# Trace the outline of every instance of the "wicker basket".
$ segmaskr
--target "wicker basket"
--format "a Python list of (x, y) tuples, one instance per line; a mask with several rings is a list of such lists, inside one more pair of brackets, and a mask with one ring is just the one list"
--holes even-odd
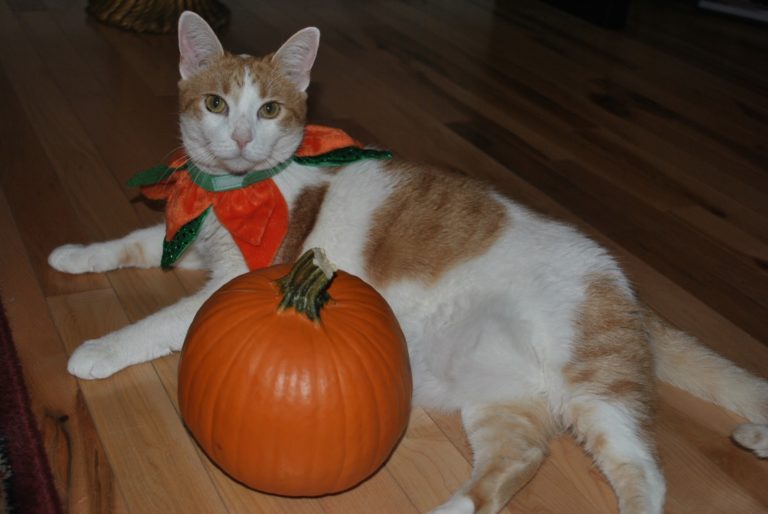
[(218, 0), (89, 0), (86, 11), (97, 19), (106, 24), (137, 32), (163, 34), (176, 32), (179, 15), (186, 10), (191, 10), (203, 17), (215, 31), (228, 23), (230, 14), (229, 9)]

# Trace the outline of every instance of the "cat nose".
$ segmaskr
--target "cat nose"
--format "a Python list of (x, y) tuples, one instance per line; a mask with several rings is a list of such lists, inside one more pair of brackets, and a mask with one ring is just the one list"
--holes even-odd
[(240, 150), (243, 151), (247, 144), (253, 139), (251, 133), (233, 133), (232, 138), (236, 143)]

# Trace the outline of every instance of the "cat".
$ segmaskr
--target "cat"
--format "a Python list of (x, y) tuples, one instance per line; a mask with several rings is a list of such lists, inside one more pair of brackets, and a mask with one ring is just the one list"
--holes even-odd
[[(649, 431), (655, 376), (734, 411), (751, 421), (738, 427), (733, 438), (761, 457), (768, 457), (768, 381), (745, 372), (653, 315), (637, 299), (616, 261), (600, 246), (568, 225), (540, 216), (506, 198), (478, 180), (396, 159), (360, 161), (336, 168), (315, 168), (292, 163), (273, 178), (289, 208), (289, 229), (274, 261), (290, 262), (307, 248), (322, 247), (337, 266), (372, 283), (393, 307), (407, 338), (414, 380), (414, 404), (459, 412), (474, 454), (472, 478), (434, 514), (495, 513), (531, 478), (547, 454), (548, 440), (567, 430), (584, 446), (616, 492), (621, 514), (658, 514), (663, 508), (666, 487)], [(319, 30), (311, 27), (299, 31), (272, 54), (262, 58), (226, 53), (212, 29), (198, 16), (186, 11), (179, 19), (180, 74), (180, 126), (183, 145), (192, 163), (209, 174), (223, 176), (270, 168), (289, 159), (303, 140), (308, 86), (319, 43)], [(125, 367), (179, 351), (192, 318), (205, 299), (230, 279), (247, 271), (246, 263), (232, 236), (213, 213), (206, 216), (197, 239), (178, 262), (178, 267), (210, 270), (210, 280), (199, 292), (138, 322), (79, 346), (68, 361), (69, 372), (86, 380), (107, 377)], [(57, 247), (48, 257), (51, 267), (69, 273), (100, 272), (126, 267), (150, 268), (160, 265), (165, 227), (161, 225), (139, 230), (112, 242)]]

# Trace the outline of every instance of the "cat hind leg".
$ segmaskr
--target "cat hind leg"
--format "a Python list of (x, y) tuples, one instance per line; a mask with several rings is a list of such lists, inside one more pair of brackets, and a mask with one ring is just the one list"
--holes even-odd
[(591, 399), (583, 398), (572, 403), (567, 410), (566, 416), (574, 435), (592, 456), (596, 464), (611, 485), (617, 497), (621, 514), (662, 514), (666, 488), (663, 475), (658, 465), (653, 441), (644, 424), (633, 415), (627, 405), (607, 399), (596, 397)]
[(432, 514), (495, 514), (505, 507), (515, 493), (533, 477), (546, 455), (550, 439), (561, 429), (552, 416), (548, 404), (543, 398), (507, 404), (495, 404), (469, 407), (462, 409), (462, 419), (473, 453), (473, 471), (470, 479), (449, 501), (432, 511)]
[(617, 497), (621, 514), (662, 514), (665, 495), (665, 483), (655, 455), (655, 444), (648, 429), (655, 395), (653, 377), (653, 356), (644, 325), (633, 298), (611, 277), (595, 277), (588, 286), (584, 302), (577, 313), (571, 359), (563, 369), (565, 393), (560, 401), (562, 421), (592, 456), (596, 464), (612, 486)]

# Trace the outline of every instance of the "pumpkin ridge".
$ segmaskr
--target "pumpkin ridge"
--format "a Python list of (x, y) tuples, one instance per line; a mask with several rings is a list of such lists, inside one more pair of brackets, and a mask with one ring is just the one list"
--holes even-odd
[[(355, 338), (365, 340), (364, 344), (354, 344), (356, 355), (361, 362), (372, 360), (377, 369), (378, 377), (397, 377), (398, 364), (393, 358), (392, 352), (387, 350), (383, 341), (373, 338), (369, 332), (354, 326), (355, 331)], [(371, 385), (380, 408), (374, 409), (375, 415), (378, 416), (386, 410), (387, 401), (393, 399), (399, 399), (404, 385), (401, 380), (389, 385), (397, 391), (384, 391), (384, 394), (375, 387), (375, 383), (371, 380), (371, 373), (365, 376)], [(381, 428), (384, 424), (380, 417), (376, 426), (381, 444), (386, 444), (381, 437), (382, 433)], [(403, 348), (405, 355), (397, 355), (398, 359), (403, 358), (409, 368), (407, 348)], [(361, 324), (367, 323), (357, 311), (355, 315)], [(388, 309), (386, 318), (394, 318), (394, 314)], [(403, 436), (404, 429), (398, 433), (398, 440)], [(365, 356), (373, 356), (366, 360)], [(407, 427), (407, 419), (403, 420)], [(399, 412), (395, 410), (389, 409), (393, 412)], [(348, 323), (345, 328), (350, 328)]]
[[(370, 323), (370, 319), (366, 318), (364, 313), (362, 313), (355, 309), (346, 309), (344, 313), (345, 321), (344, 328), (346, 330), (353, 326), (358, 334), (365, 335), (367, 331), (359, 328), (360, 327), (367, 327)], [(388, 360), (387, 358), (388, 352), (385, 351), (386, 349), (380, 346), (377, 341), (373, 341), (373, 345), (378, 353), (379, 360)], [(390, 310), (383, 313), (379, 313), (383, 318), (385, 313), (387, 318), (394, 317)], [(352, 316), (358, 323), (350, 324), (348, 320)], [(394, 368), (388, 368), (389, 374), (394, 373)], [(341, 299), (345, 303), (354, 303), (349, 300)], [(366, 334), (366, 339), (370, 340), (370, 339)]]
[[(369, 333), (371, 320), (365, 318), (365, 313), (357, 309), (348, 307), (344, 311), (344, 333), (353, 330), (355, 338), (364, 339), (364, 343), (350, 345), (354, 350), (358, 360), (362, 361), (360, 352), (365, 352), (373, 356), (377, 366), (378, 377), (397, 377), (398, 362), (392, 358), (392, 352), (387, 349), (385, 342), (371, 337)], [(374, 396), (381, 407), (386, 405), (386, 399), (393, 397), (399, 398), (404, 385), (401, 381), (391, 386), (398, 388), (396, 393), (382, 395), (377, 389)], [(339, 303), (345, 306), (353, 306), (360, 302), (360, 298), (345, 298), (342, 293), (337, 292), (335, 295)], [(333, 312), (330, 308), (326, 315), (327, 324), (335, 328), (337, 333), (340, 325), (332, 316), (342, 314), (338, 311)], [(396, 320), (393, 312), (388, 308), (381, 307), (378, 313), (380, 318), (388, 320)], [(407, 362), (408, 358), (406, 349), (406, 355), (398, 355), (398, 361), (401, 357)], [(334, 334), (330, 336), (337, 340), (342, 334)], [(369, 373), (366, 380), (373, 385)], [(382, 410), (376, 409), (375, 413), (378, 417)], [(382, 424), (381, 422), (375, 426), (378, 430)], [(404, 431), (398, 434), (398, 441)], [(384, 323), (376, 318), (376, 322)], [(383, 325), (376, 328), (384, 329)], [(352, 323), (350, 318), (355, 319)], [(408, 424), (406, 419), (403, 423)]]
[(324, 323), (320, 322), (322, 334), (318, 336), (317, 332), (313, 333), (313, 339), (316, 339), (320, 350), (318, 357), (325, 355), (325, 360), (332, 377), (335, 391), (326, 397), (332, 400), (336, 398), (337, 402), (330, 401), (330, 405), (321, 406), (322, 411), (333, 416), (334, 403), (338, 403), (339, 417), (343, 418), (344, 422), (340, 424), (342, 431), (336, 431), (335, 437), (340, 445), (340, 449), (345, 458), (340, 461), (335, 456), (337, 473), (329, 483), (329, 487), (335, 491), (339, 489), (340, 480), (345, 475), (347, 467), (347, 459), (349, 455), (349, 446), (347, 442), (346, 428), (350, 422), (349, 415), (349, 406), (346, 401), (347, 397), (347, 390), (342, 371), (343, 371), (338, 358), (338, 340), (329, 337)]
[[(335, 345), (331, 345), (330, 351), (331, 359), (334, 365), (333, 368), (336, 374), (340, 400), (339, 404), (342, 411), (342, 416), (345, 421), (341, 424), (342, 432), (340, 440), (346, 442), (347, 436), (346, 429), (349, 425), (349, 409), (347, 403), (348, 399), (346, 394), (344, 381), (341, 376), (338, 355), (338, 349)], [(339, 481), (348, 467), (349, 452), (344, 452), (341, 465), (337, 467), (336, 475), (333, 481), (334, 485), (334, 489), (338, 488)]]
[[(401, 404), (403, 390), (403, 386), (402, 382), (399, 378), (397, 371), (400, 366), (405, 365), (410, 371), (409, 358), (407, 347), (401, 349), (403, 353), (395, 355), (383, 348), (381, 341), (374, 340), (367, 334), (360, 336), (370, 340), (370, 344), (364, 350), (376, 355), (374, 362), (379, 368), (380, 376), (392, 377), (393, 382), (388, 383), (389, 388), (384, 391), (384, 395), (377, 396), (380, 403), (380, 408), (376, 411), (378, 415), (387, 411), (388, 401), (396, 400), (400, 407), (406, 407)], [(388, 430), (398, 430), (394, 427), (398, 425), (402, 427), (397, 434), (397, 442), (401, 438), (407, 426), (407, 414), (404, 419), (397, 420), (393, 422), (391, 427), (387, 427)], [(393, 413), (399, 413), (402, 409), (391, 409)], [(406, 411), (410, 411), (410, 402), (408, 402)], [(381, 439), (381, 444), (387, 444), (386, 440)], [(391, 451), (391, 447), (386, 449)]]
[[(377, 369), (379, 376), (386, 376), (392, 381), (388, 385), (392, 388), (396, 388), (398, 401), (400, 399), (401, 385), (398, 379), (397, 367), (392, 361), (392, 356), (382, 349), (379, 343), (368, 336), (361, 336), (367, 338), (369, 343), (364, 350), (376, 355), (373, 364)], [(382, 420), (383, 413), (380, 408), (375, 411), (380, 419), (379, 426), (383, 425)], [(379, 444), (386, 444), (381, 430), (378, 435), (379, 439)], [(372, 382), (372, 386), (377, 389), (376, 391), (380, 396), (381, 392), (376, 386), (377, 382)], [(381, 406), (382, 402), (377, 402), (376, 405)], [(387, 430), (391, 430), (392, 426), (387, 426)], [(402, 433), (396, 434), (400, 437)], [(407, 356), (403, 358), (407, 361)], [(398, 413), (399, 410), (393, 411)]]
[[(278, 456), (278, 449), (270, 444), (259, 456), (262, 465), (267, 469), (275, 469)], [(280, 428), (274, 425), (277, 416), (275, 414), (275, 407), (273, 405), (263, 413), (267, 422), (262, 435), (268, 434), (271, 435)], [(287, 363), (276, 364), (274, 355), (269, 361), (269, 366), (271, 371), (275, 366), (277, 368), (267, 384), (267, 388), (270, 393), (274, 392), (275, 384), (274, 376), (282, 376)]]
[[(374, 402), (374, 406), (370, 407), (371, 414), (377, 419), (373, 426), (375, 433), (375, 437), (372, 436), (371, 440), (375, 441), (376, 447), (372, 455), (377, 456), (381, 454), (381, 429), (382, 421), (380, 415), (382, 405), (385, 404), (378, 389), (373, 382), (371, 370), (367, 363), (370, 359), (363, 359), (361, 353), (366, 351), (369, 345), (363, 346), (345, 338), (345, 342), (351, 348), (359, 366), (364, 370), (365, 381), (368, 386), (367, 390), (369, 395), (368, 402)], [(365, 334), (355, 334), (357, 339), (366, 338), (366, 343), (370, 343), (370, 338)], [(390, 375), (390, 373), (381, 373), (380, 368), (377, 372), (377, 377)], [(382, 359), (376, 359), (376, 365)], [(376, 470), (369, 470), (372, 472)]]
[[(207, 390), (210, 386), (209, 381), (215, 379), (215, 370), (208, 372), (204, 377), (200, 377), (199, 365), (207, 360), (211, 353), (219, 349), (215, 346), (211, 346), (210, 348), (206, 349), (205, 353), (197, 357), (197, 359), (190, 362), (188, 358), (185, 363), (187, 368), (191, 368), (191, 373), (198, 375), (198, 378), (193, 386), (187, 389), (188, 393), (184, 395), (184, 401), (183, 405), (188, 408), (192, 407), (197, 419), (191, 419), (195, 426), (199, 426), (200, 421), (198, 417), (202, 414), (202, 410), (199, 405), (192, 405), (189, 396), (193, 394), (196, 389)], [(226, 334), (236, 329), (231, 326), (229, 331), (223, 333)], [(195, 321), (192, 326), (189, 331), (194, 330)], [(209, 429), (208, 434), (211, 434)], [(206, 378), (207, 380), (203, 382)]]
[[(207, 376), (209, 380), (204, 383), (200, 382), (199, 387), (203, 390), (214, 392), (216, 397), (223, 386), (223, 379), (226, 379), (227, 373), (222, 376), (221, 369), (211, 371)], [(206, 349), (205, 353), (198, 356), (198, 363), (202, 363), (211, 358), (211, 354), (221, 354), (222, 350), (221, 345), (214, 345)], [(228, 327), (224, 328), (216, 334), (218, 339), (225, 338), (229, 335), (240, 330), (239, 323), (233, 323)], [(214, 441), (214, 426), (209, 424), (207, 433), (209, 440)], [(225, 365), (228, 370), (236, 360), (236, 356), (230, 355)], [(222, 311), (226, 311), (226, 314), (231, 316), (233, 313), (232, 309), (226, 307), (219, 307)], [(220, 315), (215, 306), (213, 310), (208, 312), (209, 316), (215, 316)], [(241, 310), (247, 312), (249, 309), (247, 304), (237, 311)], [(212, 423), (218, 418), (213, 415), (210, 419)], [(201, 413), (201, 409), (197, 409), (197, 413)]]
[[(295, 362), (289, 356), (299, 351), (303, 356), (307, 346), (306, 341), (296, 341), (308, 332), (306, 322), (310, 322), (298, 313), (290, 312), (288, 321), (281, 316), (279, 324), (266, 330), (267, 338), (279, 341), (284, 346), (271, 346), (272, 350), (268, 355), (268, 360), (265, 368), (269, 370), (270, 377), (266, 384), (265, 392), (272, 401), (267, 400), (268, 409), (262, 416), (267, 423), (276, 423), (283, 418), (283, 409), (299, 408), (305, 416), (301, 422), (306, 422), (306, 417), (314, 415), (307, 411), (307, 404), (311, 404), (313, 399), (318, 397), (314, 382), (310, 386), (308, 393), (310, 402), (300, 390), (301, 386), (293, 385), (289, 379), (282, 387), (279, 397), (275, 394), (277, 381), (279, 377), (303, 376), (307, 368), (304, 364)], [(268, 454), (268, 464), (265, 469), (277, 469), (280, 458), (279, 448), (270, 445), (266, 450)], [(301, 325), (293, 326), (288, 334), (283, 331), (284, 323), (297, 321), (301, 319)], [(280, 433), (281, 427), (276, 425), (268, 428), (268, 434)], [(279, 471), (276, 479), (285, 480), (284, 470)], [(307, 434), (306, 438), (316, 438), (315, 434)], [(269, 334), (280, 332), (279, 336), (273, 337)], [(302, 345), (298, 349), (294, 343)]]
[[(237, 374), (231, 372), (231, 368), (235, 365), (240, 362), (240, 358), (250, 346), (246, 344), (241, 344), (238, 350), (231, 357), (226, 365), (221, 368), (227, 372), (220, 373), (221, 377), (215, 388), (211, 388), (212, 397), (222, 398), (221, 391), (232, 391), (232, 382), (238, 380)], [(221, 430), (220, 424), (215, 422), (222, 418), (221, 411), (232, 412), (226, 400), (232, 401), (232, 395), (223, 395), (224, 399), (219, 401), (214, 404), (211, 419), (212, 429), (210, 433), (211, 441), (218, 460), (222, 458), (221, 452), (216, 449), (216, 442), (221, 434), (217, 433)], [(242, 471), (238, 465), (237, 470), (232, 469), (233, 475), (236, 470), (239, 475)]]
[[(186, 365), (195, 367), (193, 371), (199, 374), (199, 364), (203, 363), (210, 358), (212, 353), (222, 350), (217, 345), (213, 345), (206, 349), (204, 353), (196, 356), (198, 359)], [(231, 307), (216, 305), (211, 309), (205, 312), (207, 316), (211, 317), (219, 315), (219, 310), (224, 311), (229, 315), (232, 315)], [(224, 329), (216, 335), (220, 338), (224, 337), (238, 330), (238, 325), (234, 323)], [(205, 324), (203, 319), (197, 320), (196, 318), (190, 328), (190, 332), (197, 329), (195, 325)], [(198, 384), (202, 390), (206, 390), (211, 385), (207, 382)], [(209, 373), (205, 376), (210, 379), (215, 372)], [(194, 388), (189, 388), (188, 392), (194, 390)], [(200, 413), (200, 409), (196, 409), (195, 412)], [(185, 398), (188, 402), (187, 394)], [(189, 406), (189, 403), (184, 404)]]
[[(310, 354), (312, 361), (311, 365), (314, 370), (321, 369), (320, 364), (321, 359), (317, 348), (326, 346), (328, 339), (320, 340), (316, 332), (310, 332), (309, 342), (310, 340)], [(322, 460), (319, 445), (313, 446), (313, 451), (309, 461), (310, 475), (313, 476), (317, 473), (318, 462)], [(321, 400), (316, 403), (313, 410), (313, 419), (315, 420), (319, 418), (324, 410), (323, 405), (321, 401), (327, 399), (320, 395)], [(323, 370), (323, 375), (319, 377), (315, 377), (315, 381), (326, 379), (325, 374)]]
[[(249, 368), (257, 367), (267, 356), (267, 352), (272, 349), (269, 344), (264, 344), (263, 340), (260, 336), (267, 329), (262, 323), (254, 322), (251, 326), (247, 337), (243, 338), (247, 343), (241, 345), (242, 351), (249, 350), (248, 358), (249, 364)], [(238, 414), (238, 421), (235, 425), (239, 425), (240, 429), (235, 432), (235, 447), (240, 448), (244, 435), (247, 439), (248, 435), (243, 433), (251, 429), (247, 423), (243, 423), (243, 418), (247, 415), (252, 415), (248, 410), (244, 404), (250, 399), (249, 396), (255, 394), (259, 380), (255, 374), (250, 373), (248, 383), (250, 395), (241, 394), (239, 404), (235, 406), (234, 412)], [(251, 433), (249, 437), (256, 437), (259, 435)], [(246, 472), (241, 469), (244, 474)]]

